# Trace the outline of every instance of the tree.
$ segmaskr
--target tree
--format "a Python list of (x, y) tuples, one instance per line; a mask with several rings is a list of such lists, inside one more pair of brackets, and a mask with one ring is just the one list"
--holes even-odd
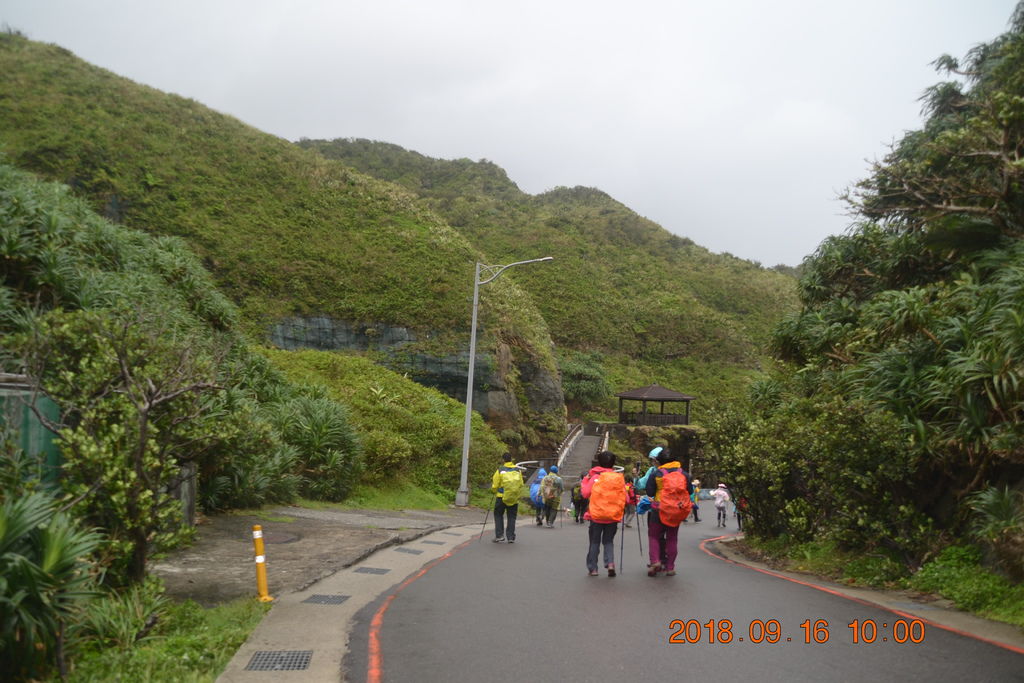
[(211, 394), (218, 391), (213, 348), (199, 337), (173, 325), (173, 316), (134, 309), (105, 311), (53, 311), (41, 317), (32, 333), (21, 336), (21, 348), (30, 376), (36, 378), (40, 389), (61, 407), (60, 423), (48, 425), (60, 435), (67, 506), (108, 534), (107, 559), (114, 569), (113, 577), (136, 583), (144, 578), (148, 552), (183, 535), (177, 489), (192, 470), (184, 466), (199, 459), (215, 440), (217, 413), (209, 410)]

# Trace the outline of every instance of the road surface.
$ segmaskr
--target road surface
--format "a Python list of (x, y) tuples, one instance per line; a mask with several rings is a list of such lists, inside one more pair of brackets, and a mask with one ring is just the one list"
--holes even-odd
[[(701, 542), (721, 534), (712, 521), (681, 526), (676, 577), (646, 576), (646, 533), (641, 558), (637, 528), (626, 529), (624, 558), (618, 557), (618, 577), (588, 577), (584, 560), (587, 548), (586, 526), (567, 522), (553, 529), (534, 526), (532, 517), (520, 517), (516, 544), (491, 543), (491, 524), (481, 542), (471, 541), (358, 613), (345, 663), (347, 681), (432, 682), (487, 681), (493, 683), (532, 681), (561, 683), (622, 680), (889, 681), (1024, 681), (1024, 655), (873, 607), (723, 561), (700, 550)], [(622, 538), (616, 536), (615, 551), (619, 554)]]

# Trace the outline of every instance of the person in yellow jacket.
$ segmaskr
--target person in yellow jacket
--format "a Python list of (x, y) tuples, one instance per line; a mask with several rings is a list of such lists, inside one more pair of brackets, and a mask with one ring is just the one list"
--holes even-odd
[(497, 469), (492, 478), (492, 485), (491, 490), (495, 493), (494, 510), (495, 534), (493, 542), (498, 543), (502, 542), (515, 543), (515, 527), (518, 510), (518, 504), (525, 488), (521, 470), (516, 466), (510, 453), (505, 453), (502, 458), (503, 464)]

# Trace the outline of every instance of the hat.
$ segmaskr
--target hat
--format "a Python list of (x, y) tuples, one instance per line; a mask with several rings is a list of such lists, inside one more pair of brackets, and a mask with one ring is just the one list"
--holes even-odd
[(552, 465), (549, 470), (552, 473), (556, 473), (559, 471), (557, 465)]
[(726, 488), (726, 485), (723, 483), (719, 483), (718, 486), (720, 488)]
[(648, 457), (651, 458), (657, 458), (663, 449), (663, 447), (659, 446), (654, 448), (649, 452)]
[(692, 483), (695, 485), (699, 485), (700, 484), (700, 480), (698, 479), (694, 479)]

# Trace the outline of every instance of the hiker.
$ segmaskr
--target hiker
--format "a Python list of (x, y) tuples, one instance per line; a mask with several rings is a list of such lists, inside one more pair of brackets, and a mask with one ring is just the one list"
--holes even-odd
[(544, 507), (544, 515), (546, 522), (547, 528), (553, 528), (555, 519), (561, 506), (561, 499), (563, 491), (563, 483), (561, 478), (558, 474), (558, 469), (557, 465), (551, 465), (549, 474), (541, 481), (541, 497)]
[(725, 527), (727, 518), (727, 503), (729, 503), (731, 498), (726, 486), (724, 483), (719, 483), (717, 488), (711, 492), (714, 499), (714, 505), (716, 509), (718, 523), (717, 527)]
[(626, 505), (624, 515), (624, 528), (631, 528), (631, 523), (636, 517), (636, 509), (638, 498), (635, 487), (633, 475), (625, 475), (626, 495)]
[(692, 503), (692, 515), (695, 524), (700, 522), (699, 513), (699, 506), (700, 480), (695, 478), (693, 481), (693, 493), (691, 497)]
[(540, 490), (541, 482), (548, 473), (542, 466), (539, 470), (530, 487), (530, 496), (531, 504), (535, 510), (535, 521), (537, 526), (542, 526), (544, 517), (544, 504), (540, 494)]
[(582, 493), (584, 498), (588, 500), (588, 513), (590, 518), (589, 535), (589, 546), (586, 560), (589, 576), (598, 576), (597, 563), (600, 549), (603, 545), (604, 565), (610, 577), (616, 577), (614, 550), (614, 539), (619, 523), (622, 519), (626, 502), (626, 485), (622, 474), (614, 470), (616, 456), (611, 451), (602, 451), (597, 458), (598, 463), (582, 480)]
[(494, 508), (495, 536), (493, 542), (498, 543), (502, 542), (515, 543), (515, 527), (519, 501), (525, 487), (520, 469), (516, 466), (510, 453), (505, 453), (502, 458), (503, 464), (497, 469), (492, 478), (492, 485), (491, 490), (495, 493)]
[(582, 495), (582, 479), (571, 489), (571, 497), (573, 508), (574, 523), (583, 524), (588, 502)]
[(658, 464), (657, 459), (658, 455), (665, 449), (661, 446), (657, 446), (650, 451), (648, 455), (649, 461), (649, 466), (646, 472), (641, 476), (639, 478), (636, 485), (637, 490), (643, 492), (646, 490), (646, 485), (648, 480), (657, 469)]
[(657, 453), (658, 469), (646, 476), (645, 484), (647, 496), (653, 501), (648, 519), (649, 559), (648, 576), (654, 577), (663, 570), (667, 576), (674, 576), (678, 544), (678, 525), (690, 514), (692, 489), (689, 476), (682, 468), (680, 463), (672, 458), (670, 451), (666, 448)]

